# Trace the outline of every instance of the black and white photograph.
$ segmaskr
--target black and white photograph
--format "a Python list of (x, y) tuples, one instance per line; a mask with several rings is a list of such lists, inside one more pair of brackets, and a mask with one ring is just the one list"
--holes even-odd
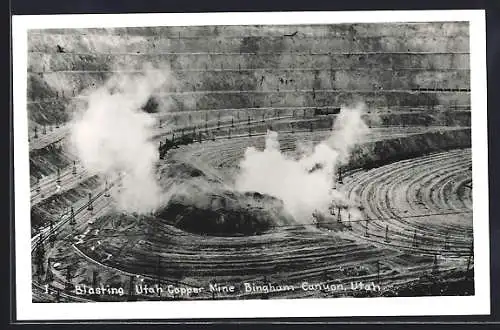
[(17, 314), (36, 319), (148, 318), (221, 317), (489, 314), (487, 138), (484, 11), (412, 12), (259, 13), (96, 15), (14, 17), (14, 73)]

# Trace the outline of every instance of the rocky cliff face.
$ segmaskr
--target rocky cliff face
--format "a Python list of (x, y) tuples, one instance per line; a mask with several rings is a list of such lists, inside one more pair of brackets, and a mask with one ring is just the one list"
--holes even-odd
[(330, 106), (362, 99), (370, 106), (383, 107), (451, 106), (469, 105), (469, 40), (467, 23), (450, 23), (420, 24), (375, 24), (255, 27), (251, 26), (178, 27), (31, 31), (29, 35), (29, 76), (28, 87), (30, 119), (39, 124), (48, 124), (67, 119), (75, 103), (82, 90), (98, 86), (115, 71), (139, 71), (146, 62), (158, 68), (169, 66), (177, 82), (161, 93), (159, 102), (169, 111), (238, 109), (250, 112), (257, 108)]

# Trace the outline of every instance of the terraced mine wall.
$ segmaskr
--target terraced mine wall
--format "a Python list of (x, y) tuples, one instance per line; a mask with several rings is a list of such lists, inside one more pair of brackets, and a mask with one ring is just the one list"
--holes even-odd
[[(453, 126), (470, 127), (471, 119), (469, 111), (445, 111), (447, 112), (425, 113), (401, 113), (395, 112), (383, 114), (365, 115), (364, 120), (369, 126), (386, 127), (391, 127), (420, 126), (424, 127), (431, 126)], [(331, 129), (336, 119), (334, 115), (318, 117), (292, 118), (288, 120), (270, 121), (263, 120), (252, 124), (250, 128), (246, 125), (241, 125), (230, 127), (231, 122), (222, 122), (221, 125), (225, 125), (227, 128), (215, 129), (211, 133), (216, 136), (228, 137), (231, 135), (245, 135), (249, 133), (254, 134), (264, 134), (268, 129), (287, 132), (308, 130), (312, 132), (316, 130), (326, 130)], [(192, 134), (192, 130), (187, 129), (183, 131), (188, 135)], [(204, 132), (203, 127), (200, 129), (195, 129), (195, 132)], [(196, 135), (193, 140), (197, 140)]]
[(34, 150), (30, 152), (30, 173), (32, 180), (36, 177), (36, 178), (40, 178), (51, 174), (56, 172), (58, 168), (60, 169), (72, 164), (74, 159), (68, 157), (67, 153), (65, 153), (61, 144), (56, 145), (52, 144), (40, 149)]
[(471, 128), (464, 128), (455, 130), (433, 132), (383, 140), (373, 142), (369, 142), (356, 147), (351, 156), (349, 163), (346, 167), (348, 169), (365, 168), (366, 169), (378, 167), (393, 162), (420, 156), (427, 154), (455, 149), (467, 148), (471, 147)]
[(403, 107), (468, 107), (470, 103), (469, 38), (467, 22), (425, 24), (361, 24), (349, 25), (273, 26), (264, 29), (254, 26), (177, 27), (70, 30), (34, 30), (29, 33), (28, 107), (30, 119), (39, 124), (48, 124), (66, 120), (82, 90), (99, 86), (108, 77), (117, 71), (133, 72), (141, 69), (145, 61), (162, 70), (168, 65), (173, 82), (156, 96), (162, 111), (192, 111), (234, 109), (250, 111), (266, 107), (304, 107), (337, 106), (361, 99), (372, 107), (398, 108)]
[(46, 226), (52, 221), (53, 221), (69, 210), (67, 209), (72, 206), (81, 199), (87, 197), (89, 193), (101, 186), (102, 184), (96, 176), (94, 176), (79, 183), (77, 187), (72, 188), (61, 193), (55, 194), (36, 205), (31, 207), (31, 224), (32, 236), (38, 233), (39, 228)]

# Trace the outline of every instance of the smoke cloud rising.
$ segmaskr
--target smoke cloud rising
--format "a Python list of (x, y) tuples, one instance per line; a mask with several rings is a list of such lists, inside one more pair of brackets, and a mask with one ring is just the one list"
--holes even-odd
[(72, 120), (71, 138), (72, 146), (84, 167), (93, 174), (103, 177), (110, 182), (115, 179), (119, 174), (123, 174), (120, 189), (111, 191), (119, 210), (140, 213), (153, 211), (160, 204), (161, 192), (155, 176), (155, 163), (159, 157), (157, 146), (151, 139), (152, 133), (157, 125), (157, 121), (153, 114), (148, 113), (142, 109), (147, 103), (165, 84), (169, 83), (170, 74), (168, 69), (154, 70), (149, 66), (142, 69), (140, 73), (117, 73), (110, 77), (103, 86), (87, 92), (87, 107)]
[(271, 195), (283, 200), (286, 209), (298, 221), (307, 221), (315, 211), (327, 213), (331, 204), (346, 206), (353, 205), (352, 201), (348, 201), (345, 195), (340, 191), (333, 189), (337, 168), (348, 162), (351, 150), (367, 134), (368, 128), (362, 119), (364, 105), (358, 105), (354, 107), (344, 107), (336, 118), (331, 136), (315, 146), (311, 152), (296, 159), (289, 157), (281, 152), (277, 132), (268, 131), (264, 150), (260, 151), (253, 147), (247, 148), (244, 158), (240, 164), (240, 170), (235, 181), (235, 188), (239, 191), (255, 191)]

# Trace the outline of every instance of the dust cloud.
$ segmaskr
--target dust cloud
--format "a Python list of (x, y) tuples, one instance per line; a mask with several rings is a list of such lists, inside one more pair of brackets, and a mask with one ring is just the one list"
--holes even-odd
[(280, 151), (277, 132), (268, 131), (266, 138), (264, 150), (260, 151), (253, 147), (248, 148), (239, 166), (240, 170), (237, 174), (235, 181), (235, 189), (239, 191), (254, 191), (267, 194), (282, 199), (286, 209), (298, 221), (308, 221), (315, 212), (327, 213), (332, 205), (346, 207), (353, 205), (355, 201), (349, 201), (341, 191), (334, 189), (337, 168), (347, 163), (352, 150), (368, 132), (368, 127), (362, 119), (365, 107), (362, 103), (352, 107), (343, 107), (336, 118), (331, 135), (315, 146), (311, 152), (297, 159), (289, 157)]
[(144, 110), (144, 106), (156, 95), (173, 81), (169, 68), (155, 68), (146, 64), (141, 70), (133, 73), (116, 71), (103, 85), (95, 89), (85, 91), (87, 103), (86, 107), (76, 113), (71, 123), (71, 147), (87, 171), (98, 175), (109, 182), (115, 182), (119, 176), (119, 189), (110, 190), (119, 211), (142, 213), (151, 212), (161, 204), (161, 191), (155, 176), (155, 164), (159, 157), (157, 145), (151, 139), (158, 124), (158, 118)]

